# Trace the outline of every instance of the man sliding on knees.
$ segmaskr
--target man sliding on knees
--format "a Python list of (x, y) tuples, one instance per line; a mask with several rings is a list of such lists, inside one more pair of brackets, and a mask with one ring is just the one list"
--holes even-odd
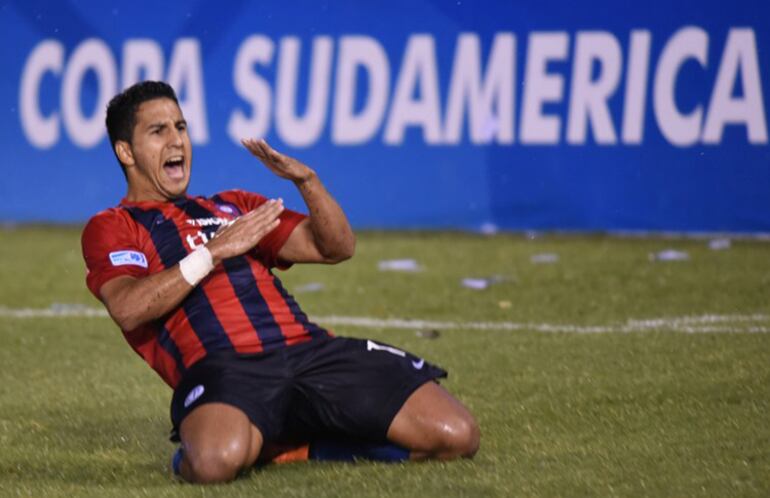
[(479, 446), (479, 429), (469, 410), (437, 383), (447, 372), (400, 349), (371, 341), (332, 336), (327, 330), (309, 321), (292, 296), (284, 288), (272, 268), (286, 270), (295, 263), (335, 264), (354, 256), (355, 238), (346, 216), (313, 169), (271, 148), (264, 140), (244, 139), (243, 146), (279, 177), (294, 183), (307, 206), (307, 215), (284, 208), (282, 201), (235, 189), (207, 197), (187, 196), (193, 154), (186, 124), (173, 89), (163, 82), (142, 82), (115, 96), (108, 106), (106, 123), (111, 143), (127, 181), (127, 193), (119, 205), (96, 214), (85, 227), (82, 240), (89, 289), (101, 300), (133, 349), (174, 389), (171, 405), (172, 439), (181, 443), (173, 459), (173, 471), (186, 481), (203, 483), (227, 481), (259, 462), (316, 459), (348, 460), (366, 458), (391, 461), (411, 459), (473, 457)]

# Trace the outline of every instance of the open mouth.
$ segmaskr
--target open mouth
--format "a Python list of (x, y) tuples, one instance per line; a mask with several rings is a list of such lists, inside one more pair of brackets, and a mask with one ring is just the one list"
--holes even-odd
[(173, 156), (166, 160), (163, 165), (164, 170), (169, 178), (173, 180), (182, 180), (184, 177), (184, 159), (182, 155), (178, 156)]

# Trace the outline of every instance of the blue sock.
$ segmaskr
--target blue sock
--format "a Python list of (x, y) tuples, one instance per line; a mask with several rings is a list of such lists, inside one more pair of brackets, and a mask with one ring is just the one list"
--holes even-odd
[(401, 462), (409, 459), (409, 450), (393, 444), (387, 443), (372, 443), (356, 441), (336, 440), (318, 440), (310, 444), (309, 451), (309, 460), (334, 461), (353, 461), (357, 459), (364, 459), (385, 462)]
[(171, 465), (172, 471), (174, 475), (181, 478), (181, 464), (183, 456), (183, 452), (181, 447), (175, 451), (172, 457)]

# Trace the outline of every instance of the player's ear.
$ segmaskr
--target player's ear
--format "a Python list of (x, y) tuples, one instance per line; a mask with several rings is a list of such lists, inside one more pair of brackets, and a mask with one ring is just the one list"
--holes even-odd
[(135, 163), (134, 157), (129, 143), (122, 140), (116, 141), (114, 146), (115, 152), (121, 163), (126, 166), (133, 166)]

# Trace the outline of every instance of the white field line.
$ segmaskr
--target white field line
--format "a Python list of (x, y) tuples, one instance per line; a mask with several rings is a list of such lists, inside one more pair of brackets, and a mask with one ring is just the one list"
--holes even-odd
[(83, 305), (59, 305), (55, 304), (47, 308), (9, 308), (4, 306), (0, 306), (0, 317), (19, 318), (50, 318), (73, 317), (110, 317), (105, 309), (90, 307)]
[[(544, 333), (569, 333), (582, 334), (605, 333), (628, 333), (648, 331), (671, 331), (683, 333), (770, 333), (770, 316), (761, 314), (748, 314), (718, 315), (708, 314), (704, 315), (636, 320), (631, 319), (624, 323), (605, 325), (592, 325), (502, 322), (465, 322), (391, 318), (383, 319), (368, 317), (336, 316), (337, 315), (315, 317), (314, 321), (327, 326), (348, 326), (365, 328), (427, 330), (490, 330), (513, 331), (534, 331)], [(11, 308), (0, 306), (0, 317), (17, 318), (108, 317), (107, 310), (81, 305), (55, 304), (48, 308)]]
[[(350, 326), (366, 328), (401, 329), (423, 330), (428, 329), (448, 330), (452, 329), (526, 331), (533, 331), (545, 333), (573, 333), (580, 334), (603, 333), (627, 333), (647, 331), (672, 331), (686, 333), (770, 333), (770, 316), (754, 314), (755, 315), (709, 315), (668, 318), (661, 318), (650, 320), (630, 320), (624, 324), (608, 325), (589, 325), (503, 322), (459, 322), (397, 319), (380, 319), (365, 317), (327, 316), (316, 319), (320, 324)], [(768, 326), (750, 324), (765, 321)]]

